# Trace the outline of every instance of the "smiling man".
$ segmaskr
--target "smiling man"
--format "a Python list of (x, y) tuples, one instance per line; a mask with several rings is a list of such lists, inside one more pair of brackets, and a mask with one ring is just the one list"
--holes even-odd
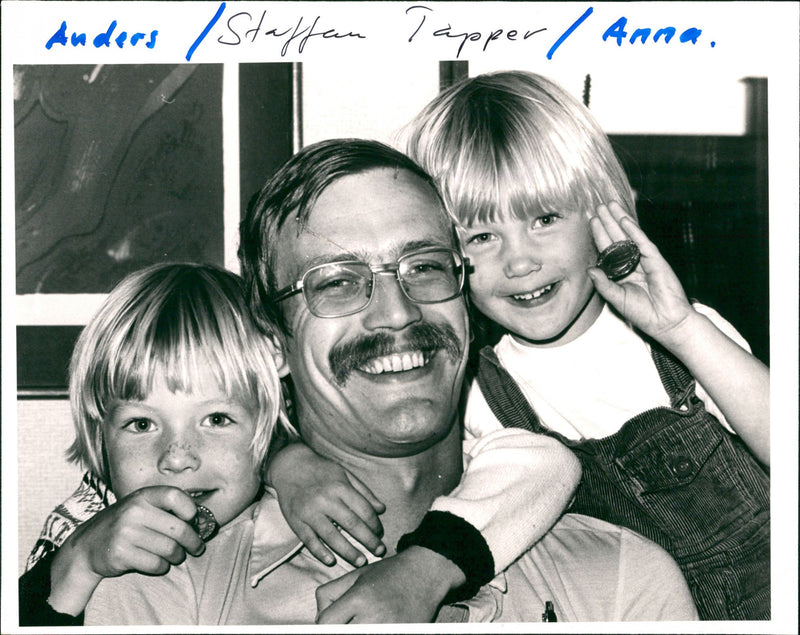
[[(276, 623), (306, 621), (315, 612), (314, 596), (328, 621), (388, 621), (379, 606), (364, 606), (368, 599), (395, 596), (424, 605), (407, 615), (435, 615), (446, 595), (459, 601), (438, 611), (439, 620), (540, 621), (549, 599), (562, 611), (560, 619), (693, 619), (696, 614), (676, 565), (658, 548), (630, 532), (586, 517), (566, 517), (522, 559), (481, 589), (479, 585), (510, 565), (528, 543), (537, 523), (536, 512), (547, 518), (543, 506), (531, 514), (530, 500), (517, 501), (515, 493), (531, 499), (531, 480), (556, 492), (561, 510), (574, 485), (570, 462), (559, 475), (519, 464), (492, 465), (492, 443), (464, 456), (458, 408), (470, 340), (468, 314), (462, 292), (467, 266), (459, 252), (453, 225), (429, 176), (403, 155), (374, 141), (334, 140), (310, 146), (291, 159), (253, 201), (242, 224), (240, 259), (254, 314), (283, 330), (288, 365), (294, 380), (297, 422), (303, 441), (318, 454), (336, 462), (367, 485), (387, 507), (381, 518), (389, 556), (360, 569), (321, 566), (295, 539), (270, 541), (272, 552), (252, 581), (270, 601), (261, 618)], [(515, 446), (520, 453), (560, 455), (560, 446), (533, 446), (543, 439), (517, 430), (505, 430), (496, 443)], [(511, 557), (499, 547), (501, 532), (513, 537)], [(465, 462), (472, 462), (472, 484), (461, 481)], [(285, 525), (275, 503), (270, 523)], [(499, 501), (512, 508), (526, 508), (521, 514), (498, 508)]]
[[(307, 147), (287, 162), (253, 200), (241, 225), (240, 259), (252, 311), (265, 328), (279, 327), (293, 384), (297, 426), (307, 447), (360, 479), (386, 506), (381, 521), (387, 556), (357, 569), (341, 561), (329, 567), (317, 560), (290, 529), (271, 490), (258, 503), (236, 558), (216, 556), (220, 546), (212, 540), (196, 565), (206, 572), (176, 587), (168, 576), (137, 579), (135, 574), (119, 576), (87, 609), (87, 623), (121, 624), (188, 623), (287, 624), (423, 621), (595, 621), (695, 619), (697, 615), (677, 566), (663, 550), (630, 531), (591, 518), (567, 514), (553, 526), (577, 483), (576, 459), (551, 438), (510, 427), (477, 442), (463, 442), (459, 407), (470, 339), (468, 313), (462, 293), (468, 266), (458, 250), (454, 230), (431, 179), (407, 157), (375, 141), (333, 140)], [(185, 598), (184, 612), (163, 611), (163, 597)]]

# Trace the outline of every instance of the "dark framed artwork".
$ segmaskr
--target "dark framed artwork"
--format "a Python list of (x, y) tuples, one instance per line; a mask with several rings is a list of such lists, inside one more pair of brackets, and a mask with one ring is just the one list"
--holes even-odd
[[(16, 295), (55, 294), (67, 303), (74, 294), (106, 294), (125, 274), (159, 261), (192, 261), (224, 264), (223, 65), (118, 65), (14, 66)], [(256, 64), (244, 75), (239, 103), (243, 117), (260, 118), (250, 129), (259, 131), (241, 138), (243, 192), (283, 162), (292, 153), (292, 64)], [(21, 324), (17, 326), (18, 397), (25, 398), (62, 397), (66, 396), (68, 359), (81, 326), (53, 324), (52, 316), (45, 325)]]

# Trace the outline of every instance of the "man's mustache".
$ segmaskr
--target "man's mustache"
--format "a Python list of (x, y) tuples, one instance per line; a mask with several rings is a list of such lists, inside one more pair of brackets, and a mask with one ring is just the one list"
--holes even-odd
[(454, 363), (458, 363), (463, 347), (454, 329), (449, 324), (425, 322), (410, 326), (401, 339), (390, 333), (382, 332), (363, 335), (334, 347), (329, 354), (329, 363), (335, 382), (341, 386), (345, 384), (351, 372), (362, 367), (374, 358), (391, 355), (399, 352), (401, 340), (403, 351), (419, 350), (425, 353), (431, 353), (441, 350), (445, 351)]

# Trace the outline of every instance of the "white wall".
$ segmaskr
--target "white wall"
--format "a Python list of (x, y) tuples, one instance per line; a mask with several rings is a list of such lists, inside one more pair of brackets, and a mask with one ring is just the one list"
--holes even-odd
[(68, 400), (24, 400), (17, 403), (18, 508), (18, 558), (20, 574), (24, 569), (25, 560), (37, 539), (47, 514), (57, 505), (67, 498), (78, 486), (82, 472), (77, 466), (67, 462), (64, 457), (73, 437)]

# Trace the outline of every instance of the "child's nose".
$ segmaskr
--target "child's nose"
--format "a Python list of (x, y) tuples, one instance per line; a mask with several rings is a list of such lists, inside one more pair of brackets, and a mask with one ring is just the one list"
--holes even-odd
[(529, 245), (523, 244), (508, 247), (504, 265), (504, 272), (506, 276), (510, 278), (517, 277), (523, 277), (531, 273), (541, 270), (542, 266), (535, 256), (533, 251)]
[(166, 446), (162, 452), (158, 462), (158, 468), (161, 473), (178, 473), (187, 470), (196, 470), (200, 465), (200, 461), (199, 454), (196, 447), (186, 440), (173, 440)]

